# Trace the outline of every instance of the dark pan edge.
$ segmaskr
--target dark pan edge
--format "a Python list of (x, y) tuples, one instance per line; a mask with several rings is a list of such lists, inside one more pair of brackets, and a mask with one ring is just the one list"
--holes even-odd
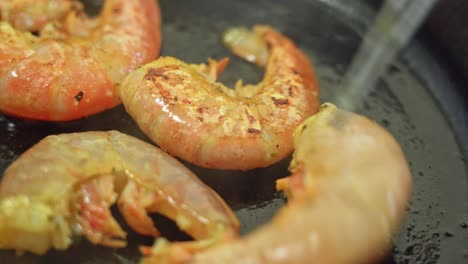
[[(424, 82), (432, 84), (425, 86), (432, 95), (448, 121), (449, 125), (454, 132), (460, 148), (465, 157), (468, 153), (468, 109), (465, 102), (465, 92), (455, 88), (464, 86), (459, 75), (459, 69), (442, 58), (443, 54), (431, 45), (425, 44), (427, 43), (422, 36), (418, 36), (419, 38), (411, 43), (402, 56), (406, 63), (412, 67), (416, 64), (419, 68), (419, 76)], [(435, 60), (438, 64), (433, 64)], [(428, 50), (432, 51), (429, 54)]]
[[(427, 29), (424, 25), (414, 38), (400, 54), (401, 58), (412, 67), (417, 64), (419, 68), (426, 67), (423, 69), (419, 69), (418, 74), (425, 83), (434, 83), (426, 86), (449, 122), (451, 129), (455, 132), (457, 141), (465, 157), (468, 155), (468, 108), (465, 102), (467, 91), (454, 90), (458, 86), (463, 87), (466, 80), (459, 76), (463, 76), (463, 72), (459, 65), (451, 61), (458, 61), (451, 58), (454, 53), (449, 53), (447, 47), (443, 45), (444, 41), (434, 42), (434, 38), (430, 38), (427, 33)], [(359, 22), (354, 28), (359, 34), (363, 34), (368, 26), (372, 23), (376, 10), (373, 10), (370, 5), (358, 2), (354, 3), (355, 8), (350, 8), (339, 1), (335, 0), (320, 0), (322, 3), (340, 11), (348, 16), (352, 17)], [(378, 6), (377, 2), (367, 1), (374, 3), (374, 9)], [(443, 78), (434, 78), (434, 76), (440, 76)], [(436, 60), (438, 64), (432, 64)]]

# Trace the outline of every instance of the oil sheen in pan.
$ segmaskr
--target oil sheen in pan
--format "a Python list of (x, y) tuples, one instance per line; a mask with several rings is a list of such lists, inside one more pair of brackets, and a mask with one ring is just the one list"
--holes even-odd
[[(410, 162), (414, 183), (413, 195), (406, 220), (395, 240), (394, 252), (383, 263), (467, 263), (468, 249), (462, 245), (468, 245), (468, 181), (463, 152), (456, 138), (462, 136), (456, 134), (441, 98), (433, 96), (442, 88), (447, 91), (455, 91), (461, 88), (455, 86), (441, 66), (441, 61), (431, 53), (421, 42), (413, 41), (381, 80), (359, 111), (383, 125), (398, 139)], [(358, 46), (365, 28), (373, 16), (373, 11), (362, 4), (330, 0), (311, 1), (288, 0), (270, 1), (263, 0), (251, 1), (203, 0), (197, 1), (161, 0), (163, 15), (163, 55), (171, 55), (192, 63), (203, 63), (207, 57), (220, 58), (227, 55), (231, 58), (231, 64), (219, 80), (232, 86), (239, 77), (252, 84), (262, 79), (263, 71), (234, 57), (222, 46), (220, 36), (225, 28), (235, 25), (270, 24), (292, 38), (311, 58), (319, 78), (322, 101), (332, 100), (340, 92), (337, 88), (339, 81)], [(278, 208), (285, 204), (283, 195), (275, 191), (274, 180), (288, 175), (289, 158), (270, 167), (242, 173), (234, 171), (218, 171), (199, 168), (186, 163), (190, 168), (221, 195), (235, 211), (242, 224), (241, 231), (244, 235), (269, 220)], [(50, 123), (20, 120), (0, 115), (0, 167), (2, 171), (21, 153), (47, 135), (67, 132), (115, 129), (148, 141), (120, 106), (107, 112), (81, 120), (64, 123)], [(129, 231), (129, 248), (117, 250), (91, 246), (84, 240), (66, 252), (52, 252), (41, 258), (27, 254), (17, 258), (12, 251), (0, 252), (0, 263), (136, 263), (140, 255), (137, 248), (138, 243), (151, 244), (152, 240), (137, 235)], [(161, 217), (154, 217), (164, 235), (176, 240), (188, 239), (169, 221)], [(101, 1), (87, 0), (88, 9), (95, 12)]]

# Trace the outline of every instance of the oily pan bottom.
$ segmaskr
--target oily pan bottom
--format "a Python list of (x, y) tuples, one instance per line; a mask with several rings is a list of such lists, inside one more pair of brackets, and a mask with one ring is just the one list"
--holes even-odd
[[(410, 163), (414, 184), (413, 195), (405, 222), (395, 240), (393, 252), (382, 263), (468, 263), (466, 247), (468, 243), (468, 181), (464, 155), (460, 142), (464, 142), (467, 135), (457, 134), (459, 124), (453, 121), (451, 109), (459, 103), (456, 99), (460, 88), (452, 82), (439, 59), (421, 42), (416, 40), (409, 45), (381, 79), (371, 94), (359, 108), (359, 112), (375, 120), (389, 130), (400, 143)], [(260, 23), (270, 24), (291, 38), (310, 56), (320, 82), (321, 102), (332, 101), (339, 92), (339, 82), (359, 44), (363, 33), (374, 15), (373, 11), (359, 2), (324, 0), (317, 1), (213, 0), (188, 1), (176, 0), (160, 0), (163, 16), (163, 44), (162, 55), (174, 56), (191, 63), (203, 63), (209, 57), (219, 59), (228, 55), (232, 61), (220, 80), (231, 87), (239, 77), (246, 83), (256, 83), (262, 78), (263, 70), (238, 59), (222, 46), (220, 38), (223, 31), (230, 26), (249, 26)], [(218, 192), (234, 210), (241, 223), (241, 233), (245, 234), (271, 219), (277, 209), (283, 206), (286, 201), (283, 195), (275, 190), (274, 180), (288, 175), (289, 157), (283, 161), (270, 167), (246, 172), (209, 170), (184, 163), (205, 182)], [(54, 123), (23, 120), (6, 116), (0, 116), (0, 167), (2, 172), (20, 154), (47, 135), (70, 132), (115, 129), (150, 142), (120, 106), (101, 114), (73, 122)], [(119, 219), (120, 224), (129, 232), (128, 240), (129, 246), (124, 249), (111, 249), (91, 245), (83, 239), (65, 252), (52, 251), (42, 258), (29, 254), (18, 257), (11, 251), (0, 251), (0, 263), (136, 263), (140, 256), (137, 246), (141, 244), (151, 245), (152, 239), (136, 235)], [(163, 234), (172, 240), (190, 239), (180, 232), (171, 221), (156, 215), (155, 220)], [(87, 1), (89, 11), (96, 13), (98, 6), (96, 2)]]

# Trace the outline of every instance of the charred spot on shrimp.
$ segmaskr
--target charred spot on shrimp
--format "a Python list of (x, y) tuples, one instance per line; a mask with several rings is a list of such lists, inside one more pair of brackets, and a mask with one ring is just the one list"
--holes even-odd
[(116, 14), (120, 14), (122, 10), (120, 6), (116, 6), (118, 7), (114, 7), (112, 10), (113, 13)]
[(162, 77), (165, 81), (169, 81), (169, 84), (173, 85), (181, 82), (185, 79), (177, 74), (173, 74), (170, 76), (167, 75), (168, 72), (179, 69), (180, 68), (176, 65), (167, 65), (169, 66), (165, 66), (158, 68), (154, 68), (150, 67), (144, 77), (145, 77), (146, 80), (156, 81), (157, 77)]
[(289, 105), (289, 100), (286, 98), (279, 98), (271, 97), (272, 100), (276, 106), (280, 108), (281, 107), (285, 107)]
[(290, 86), (288, 88), (288, 94), (290, 97), (294, 96), (293, 88), (294, 87)]
[(248, 128), (248, 133), (253, 134), (259, 134), (262, 132), (260, 130), (253, 128)]
[(248, 118), (250, 124), (253, 124), (256, 120), (257, 119), (246, 110), (245, 111), (246, 115)]
[(84, 92), (82, 91), (78, 92), (74, 97), (74, 99), (77, 100), (75, 101), (79, 103), (83, 98), (84, 96)]
[(201, 106), (197, 108), (197, 112), (201, 114), (203, 114), (206, 110), (210, 109), (209, 108), (205, 106)]
[(166, 81), (168, 78), (168, 77), (164, 75), (164, 70), (160, 68), (157, 69), (153, 68), (149, 68), (146, 74), (145, 75), (145, 79), (149, 81), (155, 81), (157, 77), (163, 77)]
[(162, 102), (163, 100), (164, 104), (169, 105), (173, 105), (173, 104), (169, 102), (171, 101), (169, 97), (165, 95), (162, 95)]

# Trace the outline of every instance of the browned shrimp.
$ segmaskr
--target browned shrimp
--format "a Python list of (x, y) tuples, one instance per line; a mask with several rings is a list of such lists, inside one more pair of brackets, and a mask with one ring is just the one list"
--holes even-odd
[[(317, 114), (309, 118), (296, 129), (294, 136), (295, 151), (290, 166), (292, 176), (277, 181), (277, 188), (286, 192), (289, 200), (288, 205), (280, 210), (271, 222), (242, 238), (216, 246), (187, 258), (185, 263), (247, 263), (251, 264), (268, 263), (324, 263), (331, 264), (354, 263), (373, 263), (386, 255), (391, 247), (392, 237), (398, 232), (410, 196), (412, 184), (409, 169), (403, 153), (399, 145), (389, 133), (374, 122), (362, 116), (340, 110), (330, 104), (324, 104)], [(142, 263), (161, 263), (149, 255)]]
[(154, 0), (106, 0), (100, 16), (91, 19), (84, 14), (82, 5), (75, 0), (1, 0), (0, 5), (0, 111), (10, 115), (26, 118), (55, 121), (64, 121), (76, 119), (101, 112), (120, 104), (120, 100), (115, 89), (126, 75), (140, 65), (156, 59), (159, 54), (161, 43), (161, 20), (158, 2)]
[(23, 154), (7, 168), (0, 186), (0, 248), (44, 254), (50, 248), (63, 250), (69, 247), (74, 236), (83, 235), (92, 243), (113, 247), (122, 247), (126, 245), (125, 239), (126, 234), (112, 216), (109, 207), (117, 200), (120, 210), (129, 226), (139, 233), (145, 235), (158, 236), (159, 234), (146, 212), (158, 212), (174, 220), (181, 229), (200, 241), (193, 243), (182, 243), (181, 248), (199, 248), (236, 235), (239, 227), (238, 220), (226, 204), (214, 191), (204, 184), (190, 171), (175, 159), (154, 146), (116, 131), (107, 132), (85, 132), (48, 136)]
[(258, 167), (266, 167), (284, 158), (292, 152), (292, 132), (303, 120), (317, 111), (319, 105), (318, 96), (318, 84), (312, 67), (307, 56), (289, 39), (268, 26), (255, 26), (253, 32), (237, 28), (227, 31), (224, 38), (226, 43), (237, 54), (260, 65), (267, 64), (264, 79), (257, 85), (244, 85), (240, 82), (231, 90), (215, 80), (227, 64), (227, 58), (219, 62), (209, 59), (209, 65), (191, 65), (171, 57), (162, 57), (153, 62), (147, 64), (128, 75), (121, 86), (120, 93), (125, 108), (145, 133), (156, 143), (171, 154), (202, 167), (221, 169), (249, 170)]

